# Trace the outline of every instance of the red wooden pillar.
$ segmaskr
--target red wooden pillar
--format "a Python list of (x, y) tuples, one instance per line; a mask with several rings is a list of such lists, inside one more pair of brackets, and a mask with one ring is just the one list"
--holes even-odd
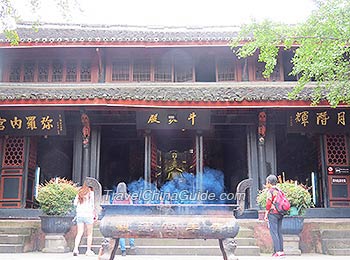
[(32, 207), (34, 199), (35, 171), (36, 163), (36, 143), (34, 138), (15, 136), (17, 137), (10, 136), (12, 137), (2, 138), (2, 151), (0, 179), (0, 208), (13, 208)]

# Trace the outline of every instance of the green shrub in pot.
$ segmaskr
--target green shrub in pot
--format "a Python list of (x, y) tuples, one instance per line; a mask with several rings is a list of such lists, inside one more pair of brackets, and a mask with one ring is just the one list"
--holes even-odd
[(37, 200), (41, 209), (46, 215), (50, 215), (63, 216), (68, 214), (74, 209), (73, 201), (78, 191), (77, 185), (73, 181), (58, 177), (50, 180), (39, 186)]
[[(290, 180), (277, 184), (277, 187), (281, 189), (284, 193), (289, 201), (291, 205), (291, 210), (289, 211), (289, 215), (303, 215), (306, 209), (313, 206), (312, 198), (310, 193), (309, 188), (304, 185), (292, 180)], [(266, 202), (267, 194), (268, 190), (265, 188), (258, 191), (257, 202), (260, 207), (264, 209), (266, 208)]]

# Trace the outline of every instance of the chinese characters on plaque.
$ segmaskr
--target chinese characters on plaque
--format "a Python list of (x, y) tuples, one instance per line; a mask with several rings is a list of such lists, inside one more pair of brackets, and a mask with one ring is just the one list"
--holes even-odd
[(290, 113), (288, 119), (288, 132), (292, 132), (296, 133), (300, 132), (321, 133), (329, 132), (330, 133), (344, 132), (348, 130), (347, 124), (350, 122), (350, 111), (343, 110), (337, 109), (310, 110), (306, 109), (304, 110), (295, 111)]
[(179, 110), (176, 109), (172, 110), (167, 109), (163, 110), (162, 109), (156, 110), (157, 109), (150, 111), (142, 111), (136, 113), (137, 121), (137, 128), (140, 129), (202, 129), (202, 130), (210, 128), (210, 111), (195, 110), (191, 110), (187, 109)]
[(57, 111), (6, 111), (2, 111), (0, 114), (0, 135), (21, 135), (25, 136), (36, 135), (65, 135), (66, 133), (65, 125), (64, 114)]

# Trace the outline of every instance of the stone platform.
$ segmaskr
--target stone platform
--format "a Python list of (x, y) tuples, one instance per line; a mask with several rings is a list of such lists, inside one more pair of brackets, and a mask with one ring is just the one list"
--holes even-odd
[[(350, 217), (348, 218), (339, 218), (335, 219), (329, 218), (306, 218), (304, 222), (304, 228), (300, 236), (300, 250), (302, 254), (316, 253), (334, 255), (350, 255)], [(0, 246), (0, 252), (6, 253), (16, 253), (36, 251), (41, 251), (44, 247), (44, 235), (40, 228), (40, 219), (0, 219), (0, 235), (1, 239)], [(238, 238), (243, 237), (242, 244), (241, 255), (245, 255), (248, 251), (244, 251), (244, 246), (251, 246), (259, 248), (260, 254), (270, 254), (272, 251), (272, 242), (266, 222), (255, 219), (239, 219), (238, 222), (241, 230), (247, 230), (245, 234), (238, 235)], [(142, 241), (140, 250), (145, 254), (153, 254), (152, 248), (168, 246), (173, 243), (165, 240), (152, 241), (150, 238), (148, 241)], [(217, 246), (216, 241), (210, 242), (203, 242), (203, 247), (207, 246), (206, 252), (211, 255), (216, 255)], [(72, 248), (73, 246), (76, 229), (75, 225), (66, 235), (68, 247)], [(341, 244), (341, 249), (336, 246), (340, 243), (334, 243), (334, 234), (341, 234), (342, 238), (346, 237)], [(184, 240), (185, 245), (191, 245), (191, 240)], [(100, 245), (97, 238), (99, 236), (96, 232), (96, 246)], [(174, 254), (184, 255), (178, 251), (174, 251)], [(99, 229), (98, 222), (95, 226), (95, 231)], [(193, 245), (198, 247), (198, 243), (194, 242)], [(190, 254), (195, 252), (189, 249)], [(179, 241), (174, 241), (175, 244)]]

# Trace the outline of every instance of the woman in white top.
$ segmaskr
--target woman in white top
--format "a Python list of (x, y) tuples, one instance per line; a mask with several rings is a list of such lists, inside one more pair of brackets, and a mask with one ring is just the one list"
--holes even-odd
[(78, 248), (82, 238), (84, 231), (84, 224), (86, 225), (87, 231), (87, 248), (86, 255), (94, 255), (94, 252), (91, 250), (92, 240), (93, 223), (97, 218), (95, 214), (94, 207), (94, 193), (88, 186), (84, 185), (80, 188), (74, 202), (75, 207), (76, 205), (76, 211), (77, 233), (75, 239), (75, 244), (73, 252), (73, 256), (77, 256), (79, 252)]

